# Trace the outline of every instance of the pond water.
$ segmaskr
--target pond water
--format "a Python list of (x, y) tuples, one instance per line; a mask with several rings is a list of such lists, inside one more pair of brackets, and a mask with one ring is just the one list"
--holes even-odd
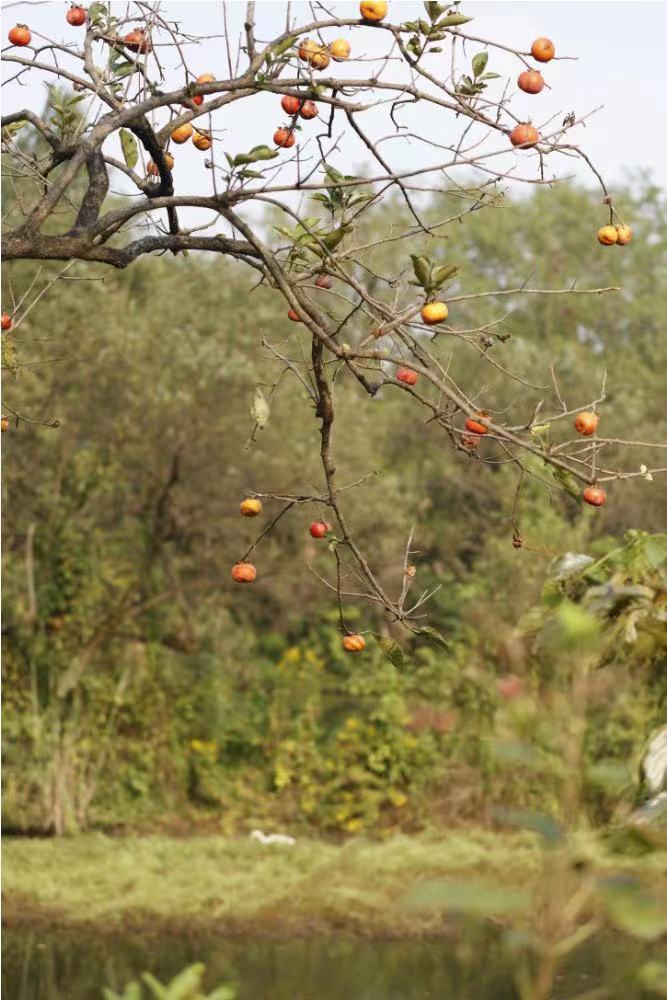
[[(165, 982), (194, 960), (207, 963), (206, 988), (234, 982), (238, 1000), (487, 1000), (516, 1000), (517, 996), (497, 934), (433, 941), (372, 941), (342, 937), (314, 937), (281, 941), (269, 938), (236, 940), (196, 936), (95, 934), (7, 928), (3, 934), (2, 991), (7, 1000), (101, 1000), (103, 985), (119, 990), (146, 969)], [(633, 982), (637, 967), (649, 957), (665, 957), (631, 942), (602, 939), (590, 943), (573, 955), (559, 982), (553, 1000), (570, 1000), (604, 984), (610, 990), (603, 995), (614, 1000), (639, 1000), (645, 996)]]

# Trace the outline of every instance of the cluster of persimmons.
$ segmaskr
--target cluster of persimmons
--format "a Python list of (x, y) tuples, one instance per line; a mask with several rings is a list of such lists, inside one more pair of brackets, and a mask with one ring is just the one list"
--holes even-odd
[[(299, 119), (307, 121), (318, 117), (318, 108), (313, 100), (285, 94), (281, 100), (281, 108), (290, 119), (289, 124), (279, 126), (272, 137), (275, 146), (285, 150), (295, 145)], [(347, 40), (340, 38), (326, 45), (307, 37), (300, 42), (297, 51), (298, 58), (313, 70), (324, 71), (332, 61), (343, 62), (351, 56), (351, 46)], [(476, 449), (482, 437), (488, 433), (491, 425), (488, 412), (481, 410), (465, 420), (465, 432), (461, 438), (462, 446), (471, 452)], [(171, 134), (171, 140), (178, 146), (190, 140), (199, 151), (211, 149), (213, 139), (209, 132), (196, 128), (188, 122), (177, 127)], [(539, 131), (528, 121), (517, 124), (508, 134), (512, 146), (521, 149), (532, 149), (542, 140)], [(633, 238), (630, 228), (622, 224), (615, 225), (611, 223), (599, 229), (597, 237), (602, 246), (625, 245)], [(445, 301), (427, 300), (421, 309), (422, 324), (430, 327), (445, 322), (448, 316), (448, 307)], [(528, 68), (519, 75), (517, 82), (520, 91), (530, 95), (538, 95), (546, 85), (539, 69)], [(388, 3), (383, 0), (362, 0), (359, 6), (361, 18), (368, 23), (379, 23), (388, 14)], [(143, 29), (135, 28), (121, 39), (127, 49), (138, 54), (148, 54), (152, 48), (150, 39)], [(594, 411), (578, 412), (573, 426), (580, 435), (587, 437), (596, 434), (600, 416)], [(555, 45), (549, 38), (539, 37), (531, 45), (531, 55), (540, 64), (549, 63), (555, 56)], [(233, 566), (231, 573), (233, 580), (239, 583), (252, 583), (257, 577), (256, 567), (244, 559)], [(27, 25), (17, 24), (7, 35), (13, 46), (28, 46), (31, 41), (31, 33)], [(605, 504), (606, 494), (602, 488), (594, 484), (583, 489), (582, 498), (587, 504), (597, 507)], [(73, 26), (83, 26), (87, 19), (87, 9), (74, 3), (66, 12), (66, 21)], [(262, 501), (256, 497), (247, 497), (240, 505), (240, 513), (246, 517), (255, 517), (262, 513)], [(366, 646), (365, 638), (358, 634), (344, 634), (342, 641), (343, 648), (349, 652), (361, 652)], [(309, 532), (314, 539), (325, 539), (332, 530), (332, 525), (322, 519), (310, 523)], [(398, 368), (395, 379), (407, 387), (414, 387), (419, 375), (408, 366)], [(314, 283), (320, 289), (332, 289), (332, 277), (323, 270)], [(198, 95), (186, 98), (183, 107), (201, 106), (205, 97)], [(217, 78), (209, 72), (196, 77), (195, 86), (213, 82)], [(1, 318), (2, 332), (12, 329), (13, 318), (4, 312)], [(147, 175), (156, 177), (159, 173), (159, 166), (149, 159), (147, 166)], [(164, 162), (169, 171), (175, 166), (172, 153), (164, 152)], [(287, 314), (292, 321), (301, 322), (303, 318), (293, 308)], [(9, 421), (2, 418), (2, 431), (8, 430)]]

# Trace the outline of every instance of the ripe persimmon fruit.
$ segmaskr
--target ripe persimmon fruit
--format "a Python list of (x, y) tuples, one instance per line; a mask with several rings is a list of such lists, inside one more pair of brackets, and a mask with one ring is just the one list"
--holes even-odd
[(298, 58), (302, 61), (309, 62), (314, 53), (320, 50), (320, 46), (319, 43), (309, 38), (305, 38), (300, 44), (298, 50)]
[(523, 123), (516, 126), (509, 134), (510, 141), (514, 147), (533, 148), (540, 140), (540, 135), (537, 129), (529, 123)]
[(313, 521), (309, 527), (310, 536), (316, 539), (320, 539), (325, 537), (330, 528), (327, 522), (321, 521)]
[(231, 573), (232, 578), (235, 582), (242, 583), (252, 583), (256, 578), (257, 572), (255, 567), (252, 563), (240, 562), (233, 566)]
[(475, 418), (467, 418), (465, 422), (465, 427), (471, 434), (480, 435), (484, 435), (488, 433), (488, 427), (481, 420), (485, 418), (486, 414), (479, 411), (475, 416)]
[(588, 486), (583, 490), (582, 497), (585, 502), (590, 505), (596, 507), (602, 506), (606, 501), (606, 492), (601, 487), (595, 486)]
[(310, 58), (310, 64), (313, 69), (322, 70), (326, 69), (330, 65), (331, 58), (329, 54), (325, 49), (320, 48), (312, 54)]
[(31, 40), (31, 33), (27, 25), (23, 24), (18, 24), (8, 32), (8, 39), (11, 44), (18, 47), (21, 47), (29, 45)]
[(293, 130), (284, 127), (280, 127), (274, 132), (273, 141), (276, 146), (283, 148), (290, 148), (296, 143), (296, 137)]
[(243, 500), (240, 505), (240, 511), (243, 516), (248, 517), (254, 517), (260, 514), (262, 510), (262, 502), (257, 498), (248, 497)]
[(311, 100), (306, 100), (303, 104), (300, 110), (300, 116), (306, 120), (312, 120), (319, 114), (316, 103)]
[(72, 5), (67, 12), (66, 19), (69, 24), (73, 26), (80, 26), (84, 25), (86, 21), (87, 11), (86, 9), (78, 5)]
[(123, 37), (123, 44), (130, 50), (140, 54), (146, 54), (152, 52), (152, 46), (143, 29), (136, 28)]
[(596, 412), (590, 411), (583, 411), (576, 415), (574, 422), (574, 427), (577, 432), (583, 436), (589, 436), (595, 433), (599, 423), (599, 416)]
[(301, 109), (302, 102), (299, 98), (289, 95), (285, 95), (281, 100), (281, 107), (285, 113), (291, 116), (298, 114)]
[(388, 10), (388, 3), (384, 0), (363, 0), (360, 4), (360, 15), (366, 21), (375, 23), (381, 21), (386, 17)]
[(555, 55), (555, 47), (553, 42), (549, 39), (545, 37), (539, 37), (531, 44), (531, 55), (539, 62), (545, 63), (551, 61)]
[(403, 383), (411, 386), (415, 385), (418, 379), (418, 374), (410, 369), (401, 367), (397, 370), (396, 377), (397, 380)]
[[(156, 163), (151, 159), (149, 159), (146, 169), (147, 173), (152, 176), (159, 176), (159, 169)], [(168, 152), (164, 152), (164, 159), (168, 170), (172, 171), (175, 161), (173, 155)]]
[(194, 130), (193, 126), (188, 121), (180, 126), (177, 127), (171, 134), (171, 140), (177, 144), (182, 144), (188, 141), (193, 136)]
[(612, 225), (608, 225), (600, 228), (597, 232), (597, 238), (599, 243), (604, 246), (610, 246), (616, 244), (618, 241), (618, 233), (616, 228)]
[(13, 322), (12, 318), (8, 313), (3, 313), (0, 320), (0, 324), (2, 331), (7, 331), (12, 328)]
[(539, 94), (544, 87), (545, 83), (544, 79), (539, 71), (531, 69), (523, 72), (519, 75), (517, 82), (519, 89), (528, 94)]
[(358, 634), (348, 634), (343, 637), (342, 642), (343, 649), (347, 652), (360, 652), (364, 650), (367, 645), (363, 636)]
[(210, 133), (201, 131), (193, 130), (192, 144), (200, 151), (206, 151), (210, 149), (212, 145), (212, 139)]
[(336, 61), (344, 61), (349, 58), (351, 51), (351, 44), (345, 39), (335, 39), (330, 45), (329, 48), (332, 58)]
[(295, 322), (301, 322), (300, 318), (296, 311), (290, 308), (287, 314), (289, 319)]
[(434, 301), (425, 304), (422, 308), (421, 313), (421, 319), (427, 325), (435, 325), (447, 319), (448, 315), (448, 308), (445, 302), (439, 301)]
[(630, 227), (626, 225), (616, 225), (617, 239), (617, 244), (623, 246), (628, 244), (632, 238), (632, 231)]

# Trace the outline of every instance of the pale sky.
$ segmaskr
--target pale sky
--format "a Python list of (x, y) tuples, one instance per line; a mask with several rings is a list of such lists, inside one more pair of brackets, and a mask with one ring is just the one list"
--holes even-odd
[[(499, 2), (462, 2), (461, 11), (475, 18), (463, 31), (527, 50), (536, 36), (545, 35), (554, 40), (558, 55), (577, 56), (577, 61), (553, 61), (542, 69), (550, 88), (533, 97), (517, 92), (511, 104), (514, 113), (539, 125), (553, 117), (557, 124), (570, 110), (581, 116), (602, 105), (602, 109), (567, 138), (582, 145), (611, 186), (635, 169), (650, 168), (654, 180), (667, 188), (667, 143), (664, 125), (664, 95), (667, 91), (667, 60), (663, 51), (667, 32), (667, 3), (661, 2)], [(268, 94), (240, 102), (214, 115), (216, 163), (224, 162), (223, 151), (238, 154), (261, 142), (270, 144), (274, 129), (285, 120), (277, 96)], [(65, 23), (66, 2), (58, 1), (29, 3), (3, 2), (3, 35), (17, 21), (53, 40), (79, 41), (83, 31)], [(222, 4), (216, 0), (193, 0), (186, 2), (162, 2), (164, 14), (197, 34), (222, 34)], [(177, 192), (210, 193), (210, 172), (203, 167), (206, 157), (189, 144), (173, 149), (176, 155), (175, 180)], [(422, 103), (400, 119), (420, 134), (449, 145), (456, 140), (462, 125), (446, 112), (440, 114)], [(403, 170), (443, 161), (447, 154), (416, 141), (390, 139), (380, 148), (393, 165)], [(335, 131), (340, 151), (331, 161), (344, 171), (379, 170), (369, 164), (367, 153), (343, 120)], [(215, 72), (222, 78), (228, 77), (222, 37), (188, 47), (188, 63), (195, 72)], [(352, 41), (353, 55), (373, 57), (386, 50), (388, 34), (364, 27), (325, 32), (328, 41), (342, 35)], [(284, 28), (285, 4), (276, 0), (258, 0), (256, 11), (258, 40), (268, 40)], [(27, 87), (14, 82), (3, 88), (3, 111), (26, 106), (42, 110), (45, 90), (34, 81)], [(516, 166), (522, 175), (536, 177), (537, 154), (520, 151), (492, 160), (494, 167), (505, 170), (513, 157), (521, 157)], [(362, 123), (376, 139), (391, 133), (387, 108), (362, 115)], [(424, 16), (421, 2), (390, 2), (390, 20), (395, 23)], [(579, 161), (548, 158), (551, 169), (560, 176), (573, 174), (592, 184), (594, 180)], [(520, 66), (510, 57), (493, 49), (487, 69), (510, 75), (514, 84)], [(323, 129), (315, 122), (306, 123), (298, 141), (305, 157), (317, 151), (312, 137)], [(338, 76), (357, 76), (378, 65), (376, 61), (331, 65)], [(228, 7), (233, 37), (238, 35), (246, 3), (235, 0)], [(357, 17), (357, 3), (327, 3), (327, 9), (342, 17)], [(449, 55), (432, 56), (426, 67), (435, 75), (448, 73)], [(309, 5), (298, 2), (291, 5), (297, 25), (311, 20)], [(166, 89), (184, 83), (174, 64)], [(113, 11), (123, 17), (133, 4), (116, 3)], [(488, 149), (501, 149), (505, 137), (495, 135)], [(467, 60), (484, 46), (467, 42)], [(395, 80), (403, 68), (397, 63), (389, 70)], [(165, 124), (166, 112), (161, 108), (155, 124)], [(114, 188), (120, 190), (126, 179), (115, 178)], [(108, 149), (118, 157), (121, 150)]]

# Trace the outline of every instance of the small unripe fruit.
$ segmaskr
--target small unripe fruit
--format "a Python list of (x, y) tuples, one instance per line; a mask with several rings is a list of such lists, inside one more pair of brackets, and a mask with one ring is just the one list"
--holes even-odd
[(177, 127), (171, 134), (171, 140), (176, 144), (182, 144), (188, 141), (193, 136), (194, 130), (193, 126), (189, 123), (186, 123)]
[(630, 227), (625, 225), (619, 225), (616, 227), (617, 237), (617, 244), (623, 246), (628, 244), (632, 238), (632, 231)]
[(529, 123), (523, 123), (516, 126), (509, 134), (510, 141), (514, 147), (533, 148), (540, 140), (540, 135), (537, 129)]
[[(475, 435), (484, 435), (488, 433), (488, 428), (480, 419), (466, 418), (465, 425), (466, 430)], [(478, 413), (477, 417), (481, 417), (482, 415)]]
[(301, 322), (300, 318), (296, 311), (290, 308), (287, 314), (289, 319), (294, 322)]
[(540, 37), (533, 42), (531, 48), (531, 55), (539, 62), (545, 63), (551, 61), (555, 55), (555, 47), (553, 42), (549, 39), (545, 37)]
[(257, 573), (255, 566), (252, 564), (244, 562), (240, 562), (233, 566), (231, 573), (232, 578), (235, 582), (242, 583), (250, 583), (255, 580)]
[(210, 134), (194, 130), (192, 141), (194, 146), (201, 151), (206, 151), (210, 149), (212, 145), (212, 139)]
[(326, 274), (320, 274), (317, 278), (315, 282), (316, 287), (324, 289), (331, 289), (333, 285), (333, 281), (330, 275)]
[(378, 22), (382, 20), (386, 17), (388, 10), (388, 3), (384, 0), (363, 0), (360, 4), (360, 14), (363, 19), (370, 22)]
[(302, 103), (300, 99), (296, 97), (288, 95), (285, 95), (281, 100), (281, 107), (285, 113), (291, 116), (298, 114), (301, 109)]
[(250, 517), (254, 517), (260, 514), (262, 510), (262, 502), (257, 498), (245, 498), (240, 505), (240, 511), (243, 516)]
[(535, 95), (541, 92), (545, 84), (544, 80), (540, 72), (536, 70), (526, 70), (520, 74), (517, 81), (519, 89), (526, 93)]
[(396, 379), (403, 383), (411, 386), (415, 385), (418, 379), (417, 373), (407, 368), (399, 368), (396, 374)]
[[(147, 173), (152, 176), (159, 176), (159, 169), (153, 160), (149, 160), (146, 167)], [(164, 152), (164, 158), (167, 169), (171, 171), (174, 166), (174, 156), (168, 152)]]
[(69, 24), (73, 26), (81, 26), (85, 24), (87, 13), (86, 9), (77, 5), (71, 6), (66, 15), (66, 19)]
[(604, 246), (610, 246), (616, 244), (618, 241), (618, 233), (616, 228), (612, 225), (608, 225), (600, 228), (597, 232), (597, 236), (598, 242)]
[(606, 501), (606, 493), (601, 487), (593, 486), (588, 486), (583, 490), (582, 497), (587, 504), (597, 507), (604, 505)]
[(343, 637), (342, 642), (343, 649), (348, 652), (360, 652), (364, 650), (366, 645), (365, 639), (360, 634), (354, 634), (352, 635), (347, 635)]
[(583, 411), (576, 416), (574, 423), (574, 427), (577, 432), (583, 436), (589, 436), (595, 433), (599, 423), (599, 415), (592, 411)]
[(17, 47), (23, 47), (29, 45), (31, 40), (31, 33), (27, 25), (22, 24), (18, 24), (8, 32), (8, 39), (11, 44)]
[(327, 522), (321, 521), (313, 521), (309, 528), (309, 532), (312, 537), (316, 539), (320, 539), (325, 537), (330, 528)]
[(296, 137), (293, 130), (282, 127), (276, 130), (273, 136), (273, 141), (276, 146), (283, 148), (290, 148), (296, 143)]
[(351, 52), (351, 44), (345, 39), (336, 39), (330, 44), (329, 48), (332, 58), (336, 61), (344, 61), (348, 59)]
[(12, 318), (9, 314), (3, 313), (0, 322), (2, 331), (7, 331), (11, 329), (13, 324)]
[(318, 116), (318, 109), (316, 104), (311, 100), (306, 100), (303, 105), (300, 111), (300, 116), (306, 120), (311, 120)]
[(426, 303), (422, 308), (421, 313), (421, 320), (427, 325), (435, 325), (447, 319), (448, 315), (448, 308), (445, 302), (438, 301)]

